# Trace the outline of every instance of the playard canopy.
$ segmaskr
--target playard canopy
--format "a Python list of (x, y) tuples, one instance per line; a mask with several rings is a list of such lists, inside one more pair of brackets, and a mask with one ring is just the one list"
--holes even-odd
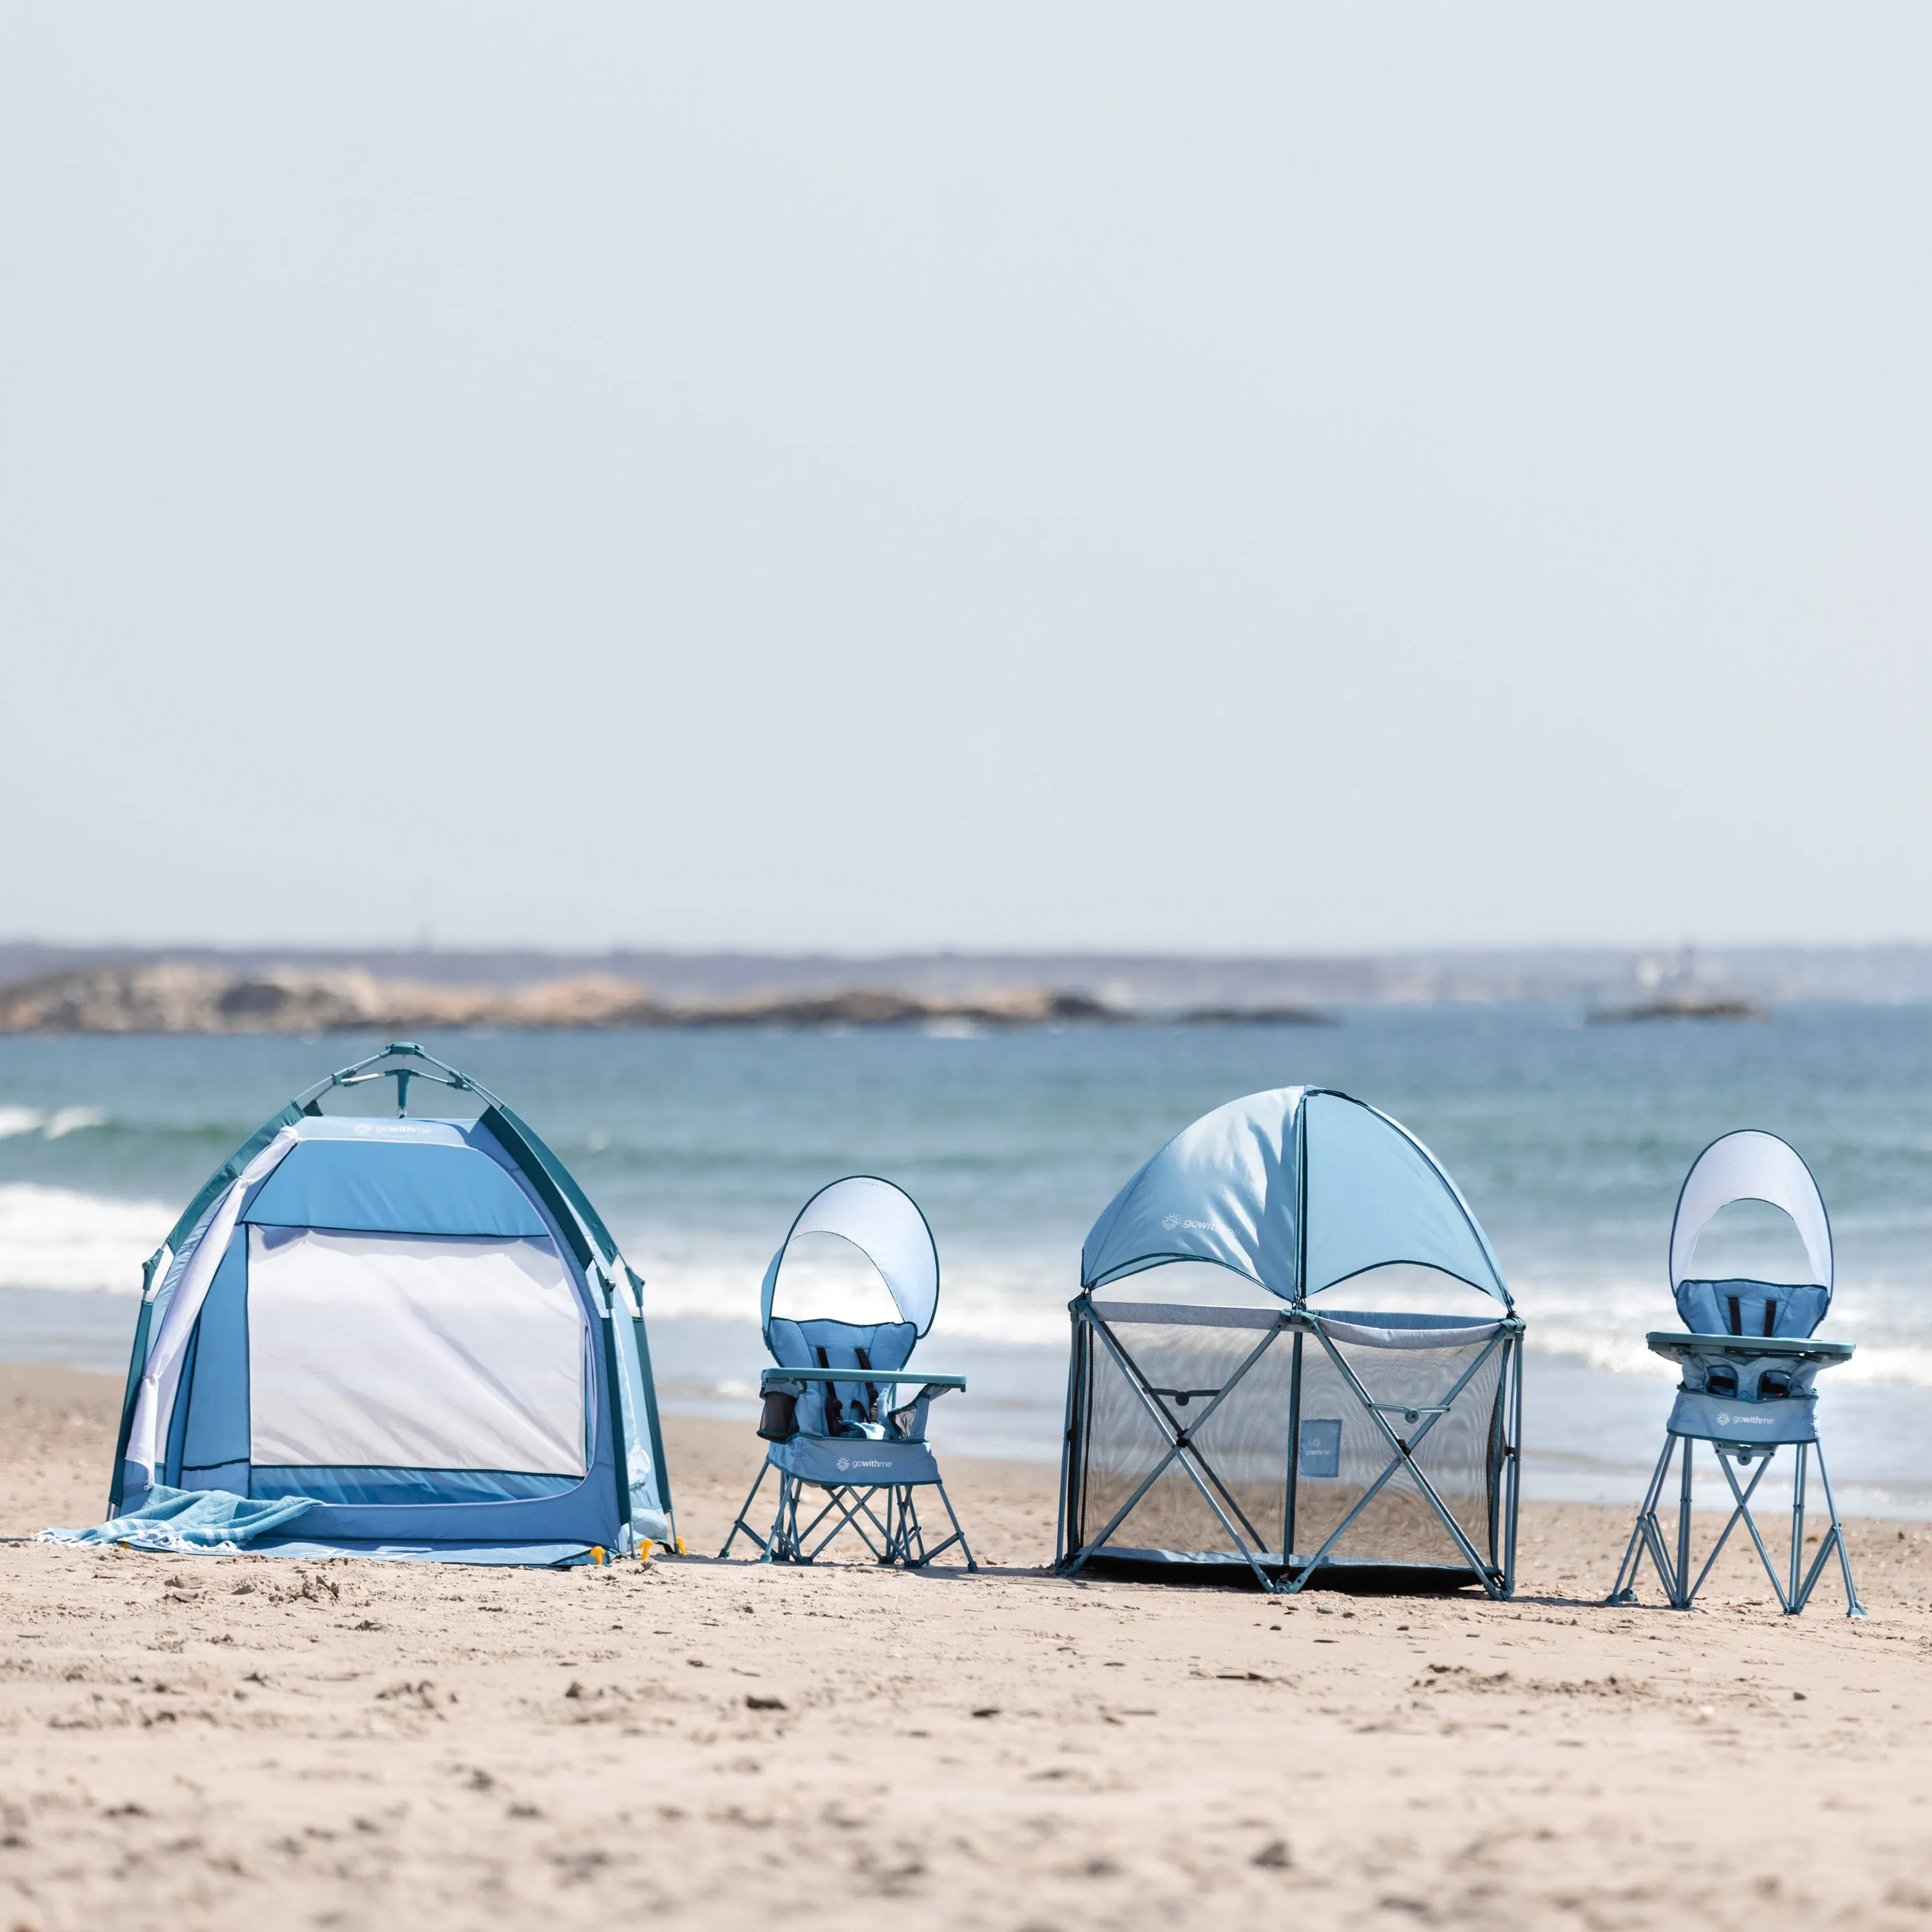
[[(641, 1286), (576, 1180), (534, 1132), (486, 1089), (404, 1043), (323, 1081), (269, 1118), (208, 1181), (147, 1266), (124, 1410), (112, 1502), (116, 1513), (136, 1509), (157, 1486), (251, 1498), (308, 1498), (313, 1505), (252, 1548), (303, 1553), (344, 1552), (514, 1564), (564, 1564), (674, 1534), (639, 1290)], [(324, 1115), (324, 1096), (393, 1076), (399, 1117)], [(476, 1119), (406, 1117), (410, 1081), (432, 1082), (483, 1103)]]
[[(1082, 1251), (1082, 1291), (1075, 1300), (1058, 1556), (1060, 1564), (1234, 1566), (1271, 1588), (1298, 1589), (1323, 1566), (1399, 1566), (1507, 1595), (1513, 1587), (1522, 1328), (1487, 1239), (1450, 1179), (1422, 1144), (1390, 1118), (1343, 1094), (1298, 1087), (1253, 1095), (1220, 1107), (1185, 1130), (1136, 1173), (1095, 1223)], [(1495, 1314), (1311, 1309), (1310, 1298), (1374, 1271), (1403, 1265), (1474, 1288), (1498, 1304)], [(1253, 1285), (1216, 1306), (1119, 1292), (1128, 1278), (1180, 1263), (1210, 1263)]]

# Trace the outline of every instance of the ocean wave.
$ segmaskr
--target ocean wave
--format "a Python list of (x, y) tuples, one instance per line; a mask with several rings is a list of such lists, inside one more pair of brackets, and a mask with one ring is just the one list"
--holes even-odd
[(142, 1264), (166, 1235), (176, 1211), (159, 1202), (98, 1196), (65, 1189), (22, 1183), (0, 1184), (0, 1287), (138, 1293)]
[[(984, 1270), (948, 1270), (936, 1326), (941, 1346), (947, 1336), (1028, 1346), (1064, 1345), (1069, 1332), (1066, 1305), (1071, 1291), (1064, 1288), (1044, 1288), (1037, 1274), (1021, 1265)], [(631, 1262), (646, 1277), (644, 1304), (647, 1318), (700, 1318), (756, 1324), (764, 1260), (692, 1257), (650, 1264), (627, 1244)], [(890, 1308), (848, 1311), (855, 1319), (891, 1318)]]
[(103, 1109), (75, 1105), (47, 1111), (8, 1103), (0, 1106), (0, 1140), (37, 1132), (46, 1140), (59, 1140), (74, 1132), (107, 1125), (110, 1118)]

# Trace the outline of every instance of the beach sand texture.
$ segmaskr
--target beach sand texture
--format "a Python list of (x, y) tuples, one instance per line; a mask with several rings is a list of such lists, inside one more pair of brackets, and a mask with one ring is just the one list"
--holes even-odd
[[(1580, 1506), (1527, 1510), (1516, 1603), (1312, 1594), (1298, 1600), (1052, 1578), (1052, 1472), (956, 1460), (951, 1486), (988, 1573), (976, 1578), (690, 1562), (557, 1574), (0, 1548), (0, 1929), (790, 1924), (1052, 1928), (1154, 1926), (1932, 1927), (1932, 1527), (1858, 1522), (1852, 1535), (1868, 1622), (1848, 1622), (1829, 1581), (1803, 1620), (1780, 1619), (1741, 1553), (1693, 1614), (1602, 1607), (1628, 1516)], [(0, 1368), (0, 1532), (98, 1516), (118, 1387), (52, 1368)], [(747, 1423), (668, 1424), (682, 1528), (692, 1549), (715, 1550), (757, 1460)]]

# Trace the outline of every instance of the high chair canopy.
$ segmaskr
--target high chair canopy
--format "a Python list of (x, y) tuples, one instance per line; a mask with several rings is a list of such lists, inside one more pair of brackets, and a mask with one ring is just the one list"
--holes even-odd
[(879, 1178), (861, 1175), (845, 1178), (821, 1188), (802, 1207), (765, 1272), (761, 1292), (761, 1328), (770, 1348), (774, 1300), (783, 1268), (793, 1244), (802, 1235), (817, 1233), (838, 1235), (860, 1250), (878, 1270), (901, 1317), (922, 1337), (931, 1327), (938, 1302), (940, 1273), (936, 1244), (922, 1211), (903, 1190)]
[(1708, 1145), (1689, 1170), (1680, 1193), (1672, 1228), (1670, 1250), (1670, 1286), (1674, 1294), (1690, 1276), (1699, 1237), (1720, 1209), (1742, 1200), (1759, 1200), (1784, 1211), (1792, 1220), (1804, 1244), (1815, 1282), (1824, 1288), (1828, 1300), (1834, 1282), (1833, 1249), (1828, 1215), (1815, 1180), (1802, 1157), (1784, 1140), (1765, 1131), (1748, 1130), (1726, 1133)]

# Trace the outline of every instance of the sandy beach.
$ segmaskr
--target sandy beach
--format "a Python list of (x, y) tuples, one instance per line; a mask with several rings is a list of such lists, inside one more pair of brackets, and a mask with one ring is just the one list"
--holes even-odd
[[(977, 1577), (662, 1561), (559, 1574), (250, 1558), (187, 1558), (15, 1544), (0, 1549), (0, 1928), (590, 1924), (618, 1916), (655, 1923), (1058, 1928), (1280, 1923), (1611, 1928), (1932, 1925), (1932, 1528), (1860, 1521), (1852, 1534), (1868, 1622), (1847, 1622), (1828, 1582), (1803, 1620), (1783, 1620), (1741, 1558), (1691, 1614), (1600, 1605), (1628, 1524), (1622, 1512), (1572, 1506), (1528, 1510), (1516, 1602), (1310, 1594), (1297, 1600), (1053, 1578), (1050, 1470), (956, 1460), (955, 1496), (986, 1569)], [(107, 1378), (52, 1368), (0, 1367), (0, 1533), (98, 1516), (118, 1389)], [(758, 1455), (748, 1422), (669, 1424), (682, 1528), (693, 1551), (715, 1550)]]

